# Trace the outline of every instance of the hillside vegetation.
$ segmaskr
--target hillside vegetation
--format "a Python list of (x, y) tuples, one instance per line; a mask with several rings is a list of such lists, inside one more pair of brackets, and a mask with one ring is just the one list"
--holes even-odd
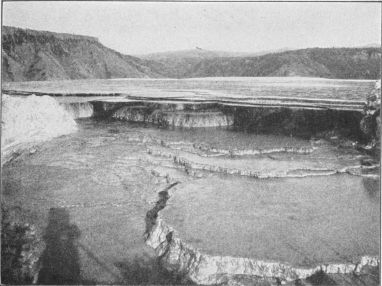
[(2, 42), (2, 75), (4, 81), (58, 80), (65, 79), (109, 78), (168, 77), (174, 78), (239, 76), (246, 77), (283, 76), (295, 76), (318, 77), (346, 79), (375, 79), (380, 77), (381, 50), (375, 47), (353, 48), (315, 48), (277, 52), (266, 54), (250, 54), (208, 51), (198, 48), (194, 50), (160, 53), (136, 57), (122, 54), (104, 46), (94, 37), (63, 34), (10, 27), (3, 27)]

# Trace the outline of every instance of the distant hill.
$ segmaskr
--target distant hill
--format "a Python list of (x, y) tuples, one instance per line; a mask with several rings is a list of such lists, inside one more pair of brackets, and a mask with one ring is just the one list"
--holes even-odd
[(97, 39), (92, 37), (32, 30), (3, 26), (2, 35), (2, 75), (4, 81), (28, 81), (72, 79), (136, 77), (156, 77), (161, 76), (155, 69), (156, 64), (149, 61), (119, 53), (102, 45)]
[(265, 55), (241, 55), (243, 54), (232, 55), (222, 52), (214, 52), (202, 50), (197, 50), (152, 54), (146, 58), (161, 63), (166, 69), (166, 75), (179, 78), (187, 77), (214, 77), (237, 76), (249, 77), (272, 76), (294, 76), (317, 77), (349, 79), (375, 79), (380, 77), (381, 52), (380, 48), (370, 47), (362, 48), (315, 48), (269, 53)]
[(163, 72), (166, 76), (173, 77), (177, 78), (188, 77), (188, 74), (192, 74), (193, 69), (199, 64), (205, 60), (225, 58), (250, 57), (255, 57), (274, 52), (281, 52), (288, 49), (283, 49), (271, 51), (253, 52), (254, 53), (246, 52), (238, 52), (216, 51), (211, 51), (196, 47), (195, 49), (175, 51), (163, 52), (149, 54), (143, 55), (136, 55), (143, 59), (150, 60), (161, 64), (164, 69)]
[(375, 79), (380, 77), (381, 51), (380, 47), (340, 48), (313, 48), (297, 50), (281, 50), (253, 53), (237, 53), (217, 51), (210, 51), (198, 48), (192, 50), (158, 53), (148, 55), (134, 56), (125, 55), (104, 46), (97, 39), (93, 37), (16, 28), (4, 26), (2, 36), (2, 75), (4, 81), (58, 80), (65, 79), (110, 78), (136, 78), (143, 77), (160, 78), (166, 77), (175, 78), (241, 76), (245, 77), (274, 76), (295, 76), (318, 77), (348, 79)]
[(250, 57), (259, 56), (271, 53), (282, 52), (292, 49), (287, 48), (275, 50), (262, 51), (256, 52), (237, 52), (219, 51), (215, 51), (207, 50), (197, 47), (194, 49), (185, 50), (162, 52), (140, 55), (135, 55), (140, 58), (145, 59), (156, 61), (179, 60), (184, 58), (195, 59), (206, 59), (224, 57)]
[(362, 48), (371, 48), (369, 47), (377, 48), (381, 48), (381, 44), (375, 43), (369, 43), (371, 44), (363, 45)]

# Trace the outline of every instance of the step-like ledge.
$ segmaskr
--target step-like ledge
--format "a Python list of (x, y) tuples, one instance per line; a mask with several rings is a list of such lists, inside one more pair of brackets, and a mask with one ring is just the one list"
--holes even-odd
[(258, 260), (248, 258), (225, 256), (215, 256), (203, 253), (190, 245), (182, 241), (176, 231), (159, 217), (159, 212), (165, 207), (170, 196), (169, 192), (177, 183), (171, 185), (165, 190), (159, 193), (159, 199), (155, 207), (147, 213), (146, 222), (146, 229), (145, 240), (146, 244), (154, 249), (162, 264), (167, 270), (175, 272), (196, 283), (206, 285), (218, 284), (226, 282), (232, 277), (238, 275), (254, 276), (269, 279), (275, 279), (282, 282), (293, 281), (299, 279), (305, 279), (317, 273), (336, 274), (343, 274), (360, 273), (365, 266), (370, 266), (377, 267), (380, 263), (379, 257), (367, 256), (361, 257), (359, 261), (355, 263), (322, 264), (312, 268), (299, 268), (283, 263)]

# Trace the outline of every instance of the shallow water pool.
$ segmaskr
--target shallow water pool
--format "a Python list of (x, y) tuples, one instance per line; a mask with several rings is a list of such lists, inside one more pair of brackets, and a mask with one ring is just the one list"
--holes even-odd
[[(365, 156), (349, 149), (339, 149), (329, 144), (283, 136), (247, 134), (221, 129), (177, 130), (162, 130), (146, 125), (86, 119), (77, 121), (79, 128), (78, 132), (51, 140), (35, 147), (37, 151), (23, 154), (3, 167), (3, 202), (10, 208), (19, 208), (24, 219), (36, 225), (39, 234), (47, 246), (43, 255), (44, 270), (39, 282), (104, 283), (177, 283), (175, 279), (158, 268), (153, 251), (144, 245), (145, 216), (158, 199), (158, 193), (174, 181), (180, 182), (165, 211), (169, 224), (174, 226), (188, 242), (213, 253), (285, 261), (305, 265), (320, 261), (350, 259), (358, 255), (378, 253), (379, 225), (379, 190), (374, 181), (346, 174), (312, 177), (308, 170), (339, 170), (359, 164)], [(306, 178), (260, 179), (227, 172), (228, 168), (241, 170), (250, 169), (259, 174), (284, 174), (283, 170), (302, 173)], [(313, 148), (311, 153), (280, 152), (255, 155), (226, 154), (221, 150), (256, 150), (279, 149), (284, 147)], [(174, 157), (186, 160), (187, 164), (176, 163)], [(334, 254), (333, 249), (338, 250), (340, 255)]]

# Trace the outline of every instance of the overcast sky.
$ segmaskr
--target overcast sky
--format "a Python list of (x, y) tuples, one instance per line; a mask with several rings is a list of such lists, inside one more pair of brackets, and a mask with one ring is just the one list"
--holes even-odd
[(126, 54), (141, 54), (162, 51), (189, 49), (197, 47), (210, 50), (252, 52), (285, 48), (362, 46), (373, 43), (380, 43), (381, 33), (381, 3), (195, 3), (108, 2), (3, 2), (3, 24), (18, 27), (95, 36), (105, 45)]

